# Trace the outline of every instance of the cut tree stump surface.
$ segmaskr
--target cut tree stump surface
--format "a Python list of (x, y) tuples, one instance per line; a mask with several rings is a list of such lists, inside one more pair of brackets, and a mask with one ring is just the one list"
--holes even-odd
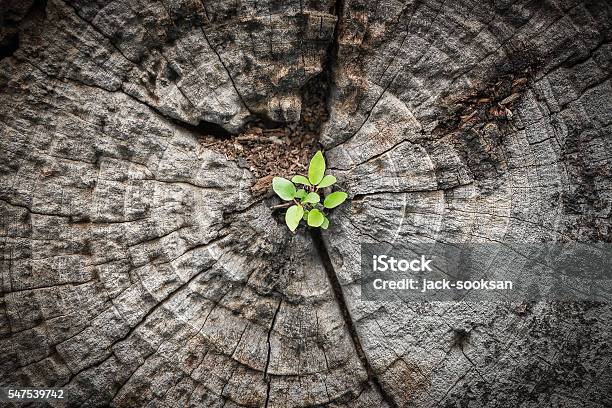
[[(549, 241), (612, 242), (612, 152), (612, 8), (607, 1), (298, 1), (127, 1), (39, 0), (2, 3), (0, 16), (0, 386), (64, 387), (69, 406), (342, 407), (541, 407), (604, 407), (612, 405), (611, 304), (546, 302), (524, 303), (362, 301), (360, 294), (360, 242), (392, 243), (405, 249), (432, 242), (536, 242)], [(310, 98), (304, 88), (321, 81), (330, 119), (317, 125), (328, 164), (351, 199), (332, 214), (330, 229), (314, 237), (302, 227), (295, 236), (287, 230), (274, 198), (252, 189), (262, 175), (238, 156), (230, 157), (205, 143), (212, 139), (251, 146), (243, 131), (256, 122), (269, 129), (301, 122)]]

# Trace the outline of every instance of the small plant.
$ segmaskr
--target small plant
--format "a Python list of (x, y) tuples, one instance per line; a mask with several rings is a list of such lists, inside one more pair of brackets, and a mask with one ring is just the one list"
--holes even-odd
[[(289, 206), (285, 215), (285, 221), (291, 232), (295, 231), (301, 220), (305, 220), (309, 226), (325, 229), (329, 228), (329, 221), (325, 214), (323, 209), (332, 209), (343, 203), (347, 197), (347, 193), (339, 191), (333, 192), (325, 197), (322, 204), (320, 194), (322, 188), (331, 186), (337, 181), (333, 175), (325, 175), (326, 164), (322, 154), (319, 150), (311, 159), (308, 170), (308, 177), (296, 175), (290, 180), (280, 177), (274, 177), (272, 183), (273, 189), (280, 198), (290, 202), (281, 206)], [(295, 186), (302, 186), (300, 189)]]

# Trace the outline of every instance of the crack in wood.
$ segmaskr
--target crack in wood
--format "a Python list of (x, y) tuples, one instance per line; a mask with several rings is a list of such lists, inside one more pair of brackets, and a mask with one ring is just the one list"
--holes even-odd
[(271, 353), (271, 343), (270, 339), (272, 331), (275, 325), (278, 314), (282, 304), (282, 298), (279, 302), (274, 314), (270, 327), (267, 334), (267, 354), (265, 367), (264, 372), (264, 379), (267, 383), (266, 388), (266, 392), (265, 407), (268, 407), (270, 395), (271, 387), (271, 377), (268, 376), (268, 370), (270, 361)]
[(335, 298), (338, 305), (344, 322), (346, 326), (359, 359), (366, 372), (369, 381), (387, 404), (393, 408), (399, 407), (392, 396), (383, 388), (378, 375), (370, 363), (362, 345), (360, 338), (344, 296), (342, 288), (337, 276), (332, 262), (326, 246), (319, 229), (311, 229), (311, 235), (313, 242), (326, 273)]

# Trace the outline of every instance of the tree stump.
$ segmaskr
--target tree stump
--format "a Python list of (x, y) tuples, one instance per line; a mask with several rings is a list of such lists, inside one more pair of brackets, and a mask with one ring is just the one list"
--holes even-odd
[[(408, 246), (431, 242), (472, 242), (611, 241), (612, 8), (607, 1), (379, 1), (355, 0), (271, 1), (129, 1), (38, 0), (5, 2), (1, 5), (0, 56), (0, 386), (63, 387), (67, 406), (343, 407), (470, 407), (612, 406), (610, 304), (549, 302), (502, 304), (482, 302), (371, 302), (360, 297), (360, 244), (388, 242)], [(332, 170), (351, 199), (331, 215), (331, 229), (318, 236), (301, 227), (295, 236), (269, 207), (277, 202), (265, 190), (276, 162), (265, 164), (267, 148), (299, 163), (278, 165), (278, 175), (288, 176), (312, 150), (317, 137)]]

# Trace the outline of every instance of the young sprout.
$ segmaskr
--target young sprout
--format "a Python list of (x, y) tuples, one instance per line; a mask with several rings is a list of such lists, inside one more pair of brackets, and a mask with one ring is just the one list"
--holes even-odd
[[(326, 165), (322, 152), (318, 150), (309, 163), (308, 176), (296, 175), (290, 180), (280, 177), (274, 177), (272, 183), (273, 189), (282, 200), (292, 202), (285, 215), (285, 221), (289, 229), (294, 232), (303, 219), (311, 227), (326, 229), (329, 227), (329, 220), (323, 210), (335, 208), (344, 202), (348, 196), (346, 192), (336, 191), (326, 196), (321, 204), (321, 189), (332, 186), (337, 180), (333, 175), (325, 175)], [(296, 184), (302, 188), (297, 189)]]

